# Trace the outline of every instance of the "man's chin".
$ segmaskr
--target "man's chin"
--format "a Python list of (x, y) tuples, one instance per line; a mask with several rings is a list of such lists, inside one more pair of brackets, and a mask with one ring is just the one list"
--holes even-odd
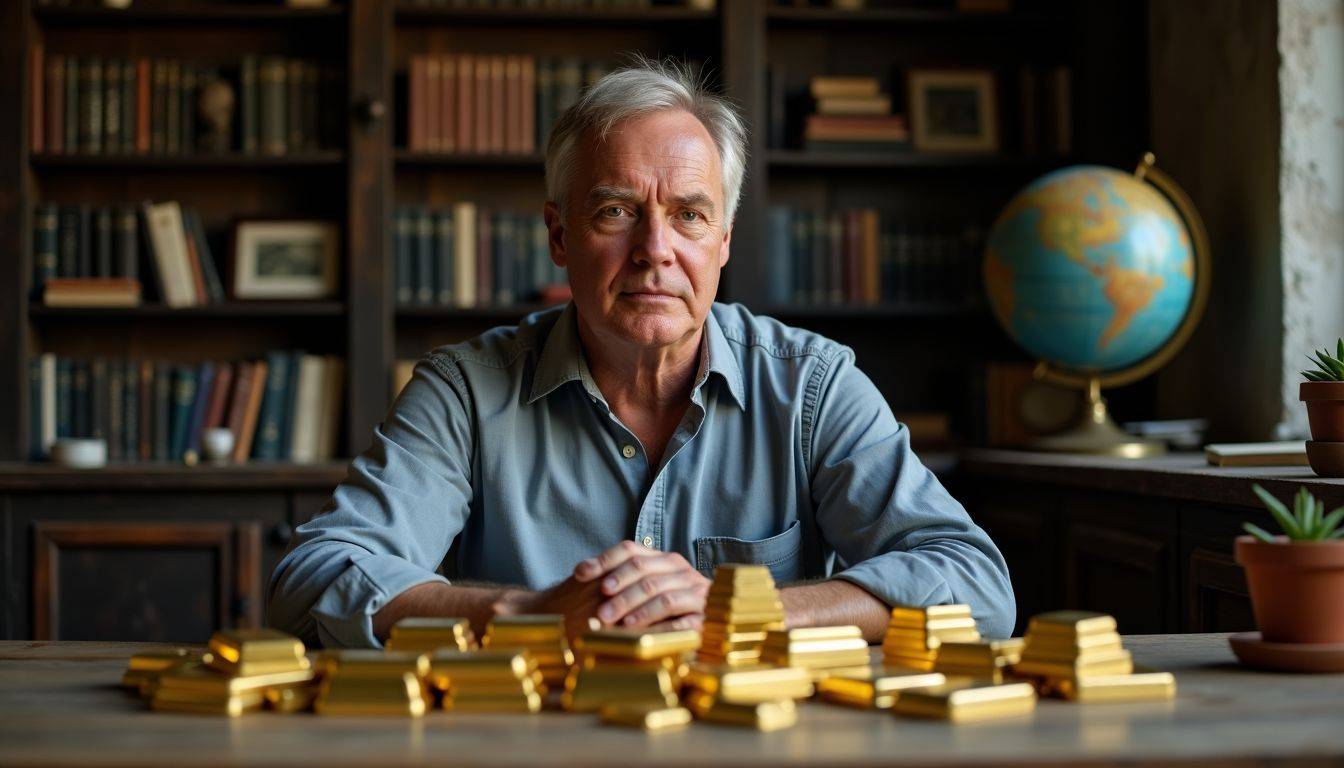
[(614, 330), (628, 342), (642, 346), (662, 346), (677, 342), (693, 331), (693, 319), (683, 310), (676, 311), (656, 312), (618, 312), (612, 324)]

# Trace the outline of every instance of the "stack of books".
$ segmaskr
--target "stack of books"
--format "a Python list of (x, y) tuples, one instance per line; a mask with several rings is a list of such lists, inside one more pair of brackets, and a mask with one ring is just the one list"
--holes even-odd
[(400, 307), (429, 306), (468, 308), (487, 306), (508, 306), (521, 302), (557, 303), (568, 300), (570, 295), (564, 271), (551, 262), (547, 230), (541, 215), (494, 211), (472, 202), (460, 202), (447, 209), (433, 209), (421, 206), (402, 206), (394, 211), (394, 239), (397, 275), (396, 301)]
[(609, 705), (646, 705), (658, 708), (676, 707), (687, 655), (693, 653), (700, 645), (700, 634), (691, 630), (652, 633), (642, 630), (600, 629), (584, 633), (575, 641), (579, 659), (567, 678), (561, 704), (568, 711), (597, 711)]
[(701, 661), (731, 665), (759, 662), (767, 631), (785, 628), (783, 606), (769, 569), (760, 565), (729, 564), (717, 566), (707, 599), (702, 634), (702, 643), (698, 656)]
[(373, 650), (328, 651), (323, 657), (323, 675), (320, 689), (313, 704), (314, 711), (321, 715), (393, 715), (421, 717), (428, 708), (431, 696), (425, 684), (430, 672), (429, 655), (416, 653), (389, 653)]
[(535, 658), (526, 650), (508, 649), (504, 650), (458, 651), (438, 651), (431, 659), (429, 676), (433, 686), (443, 693), (442, 708), (456, 711), (536, 713), (541, 709), (546, 688)]
[(232, 460), (239, 463), (249, 460), (316, 462), (334, 459), (338, 445), (345, 362), (339, 357), (278, 350), (259, 360), (216, 361), (188, 364), (132, 359), (74, 359), (47, 353), (30, 360), (30, 454), (33, 460), (44, 460), (57, 437), (89, 437), (106, 439), (110, 462), (183, 461), (194, 463), (201, 458), (201, 440), (204, 429), (229, 427), (235, 438)]
[(809, 91), (815, 102), (815, 113), (806, 116), (803, 136), (805, 149), (812, 151), (907, 151), (910, 147), (910, 132), (904, 116), (892, 113), (891, 97), (881, 89), (877, 78), (864, 76), (815, 76), (810, 79)]
[(493, 650), (526, 650), (535, 662), (546, 686), (558, 688), (563, 685), (570, 668), (574, 663), (574, 656), (569, 646), (563, 615), (537, 614), (532, 615), (498, 616), (489, 623), (481, 643), (482, 648)]

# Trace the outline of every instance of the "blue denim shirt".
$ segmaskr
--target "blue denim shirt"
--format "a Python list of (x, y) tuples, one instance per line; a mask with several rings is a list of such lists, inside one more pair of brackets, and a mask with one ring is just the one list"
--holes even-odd
[(295, 541), (270, 581), (269, 624), (327, 646), (377, 646), (370, 617), (406, 588), (446, 578), (435, 573), (456, 538), (456, 559), (446, 567), (462, 579), (545, 588), (567, 577), (576, 563), (626, 539), (682, 555), (707, 577), (718, 563), (761, 563), (782, 583), (833, 576), (857, 584), (889, 604), (969, 603), (986, 636), (1008, 636), (1016, 613), (1006, 565), (996, 547), (910, 449), (909, 436), (869, 378), (855, 368), (852, 350), (821, 336), (753, 315), (740, 305), (715, 304), (705, 324), (699, 370), (685, 415), (656, 466), (651, 466), (637, 437), (612, 413), (586, 367), (572, 304), (532, 314), (521, 322), (427, 354), (321, 513), (296, 529)]

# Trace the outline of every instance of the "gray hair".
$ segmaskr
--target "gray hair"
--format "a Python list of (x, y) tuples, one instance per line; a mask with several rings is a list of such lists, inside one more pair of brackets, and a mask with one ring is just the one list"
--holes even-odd
[(746, 164), (746, 128), (735, 108), (728, 99), (710, 92), (704, 79), (694, 74), (689, 65), (679, 64), (674, 60), (654, 61), (633, 53), (631, 65), (614, 70), (593, 84), (576, 103), (565, 111), (557, 121), (548, 140), (545, 158), (545, 179), (547, 198), (558, 206), (563, 216), (568, 203), (569, 183), (574, 174), (579, 138), (592, 129), (599, 141), (604, 140), (619, 122), (667, 110), (684, 110), (699, 120), (713, 139), (719, 155), (725, 205), (725, 230), (732, 225), (739, 200)]

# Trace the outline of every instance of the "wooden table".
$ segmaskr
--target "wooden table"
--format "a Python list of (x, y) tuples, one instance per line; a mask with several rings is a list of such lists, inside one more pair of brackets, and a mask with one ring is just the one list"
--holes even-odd
[(1344, 765), (1344, 675), (1288, 675), (1254, 671), (1237, 667), (1223, 635), (1130, 636), (1124, 640), (1142, 666), (1176, 672), (1179, 692), (1176, 701), (1145, 704), (1080, 705), (1045, 699), (1031, 716), (1006, 721), (961, 725), (896, 718), (887, 712), (853, 710), (816, 703), (802, 705), (799, 725), (773, 734), (696, 722), (682, 731), (653, 734), (598, 724), (594, 716), (549, 712), (536, 716), (468, 715), (436, 711), (419, 720), (327, 717), (257, 713), (236, 719), (155, 713), (116, 685), (129, 655), (147, 646), (115, 643), (0, 642), (0, 765), (396, 765), (429, 764), (444, 766), (549, 764), (584, 765), (866, 765), (967, 764), (1034, 765), (1050, 762), (1120, 765), (1193, 762), (1256, 766), (1269, 762), (1300, 765)]

